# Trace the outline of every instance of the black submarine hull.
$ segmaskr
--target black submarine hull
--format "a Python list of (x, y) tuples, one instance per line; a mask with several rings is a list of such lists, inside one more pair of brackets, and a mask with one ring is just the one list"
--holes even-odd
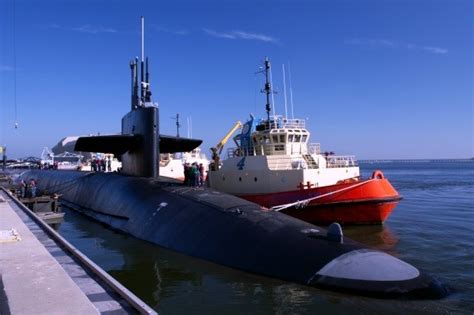
[(205, 188), (193, 188), (169, 181), (116, 174), (37, 170), (24, 173), (20, 178), (28, 180), (34, 177), (40, 190), (61, 194), (62, 203), (99, 221), (133, 236), (179, 252), (245, 271), (320, 288), (385, 298), (399, 297), (414, 298), (441, 298), (447, 294), (447, 289), (435, 279), (407, 263), (387, 254), (367, 248), (357, 242), (347, 239), (342, 243), (329, 240), (324, 229), (277, 212), (262, 210), (260, 206), (230, 195)]

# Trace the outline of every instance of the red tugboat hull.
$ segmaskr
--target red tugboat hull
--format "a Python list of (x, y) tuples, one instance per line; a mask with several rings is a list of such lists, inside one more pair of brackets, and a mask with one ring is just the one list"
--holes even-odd
[(329, 224), (333, 222), (344, 224), (382, 224), (389, 216), (398, 203), (401, 197), (386, 178), (374, 176), (370, 179), (362, 181), (357, 181), (342, 183), (334, 185), (284, 192), (266, 194), (244, 195), (238, 195), (242, 198), (256, 203), (268, 208), (277, 207), (283, 205), (289, 205), (279, 211), (289, 215), (311, 223), (324, 224)]

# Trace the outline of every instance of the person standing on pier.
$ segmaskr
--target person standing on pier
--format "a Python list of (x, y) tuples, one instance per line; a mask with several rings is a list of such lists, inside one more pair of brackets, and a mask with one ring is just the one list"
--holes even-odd
[(192, 165), (192, 186), (197, 187), (195, 186), (199, 186), (200, 174), (199, 168), (196, 161)]
[(191, 178), (190, 173), (190, 167), (188, 163), (184, 163), (184, 181), (185, 185), (190, 186), (191, 186), (190, 179)]
[(26, 186), (27, 186), (25, 181), (23, 180), (21, 180), (19, 185), (20, 191), (20, 198), (25, 198), (26, 194)]
[(30, 179), (30, 181), (28, 187), (28, 194), (31, 198), (35, 198), (36, 196), (36, 181), (34, 179)]
[(108, 172), (111, 172), (112, 170), (112, 157), (109, 156), (107, 160), (107, 168)]
[(199, 186), (203, 186), (204, 184), (204, 171), (205, 173), (204, 167), (202, 163), (200, 163), (198, 168), (199, 170)]

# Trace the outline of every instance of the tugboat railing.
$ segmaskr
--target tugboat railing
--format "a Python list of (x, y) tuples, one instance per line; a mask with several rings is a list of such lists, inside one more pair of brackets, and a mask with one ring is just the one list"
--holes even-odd
[(227, 151), (227, 157), (230, 158), (242, 156), (251, 156), (255, 155), (253, 146), (252, 146), (248, 148), (247, 149), (235, 147), (228, 148)]
[(303, 119), (288, 119), (284, 118), (286, 119), (281, 119), (281, 124), (282, 128), (305, 128), (305, 120)]
[(327, 164), (327, 168), (334, 168), (349, 167), (353, 167), (358, 166), (358, 163), (354, 155), (349, 155), (347, 156), (330, 156), (326, 157)]
[(315, 154), (317, 155), (321, 153), (321, 148), (320, 143), (310, 143), (308, 146), (308, 153), (311, 154)]
[(287, 129), (291, 128), (296, 129), (305, 129), (305, 120), (303, 119), (292, 119), (284, 118), (281, 116), (276, 115), (278, 116), (270, 116), (270, 120), (265, 120), (260, 123), (258, 128), (256, 129), (259, 130), (282, 129)]

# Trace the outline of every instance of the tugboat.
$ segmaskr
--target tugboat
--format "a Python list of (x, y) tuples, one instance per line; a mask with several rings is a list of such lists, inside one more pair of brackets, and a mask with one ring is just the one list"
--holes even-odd
[(210, 186), (215, 189), (232, 194), (263, 206), (312, 223), (325, 224), (336, 222), (343, 224), (381, 224), (386, 220), (401, 198), (399, 194), (393, 187), (380, 170), (376, 170), (369, 179), (361, 179), (359, 167), (354, 156), (338, 156), (331, 152), (321, 152), (320, 143), (309, 143), (310, 133), (306, 128), (304, 119), (291, 119), (276, 115), (271, 116), (270, 96), (272, 89), (269, 78), (270, 62), (265, 57), (264, 68), (266, 79), (265, 87), (263, 91), (266, 95), (266, 108), (267, 118), (258, 120), (252, 116), (243, 126), (240, 133), (233, 138), (237, 146), (228, 150), (228, 158), (221, 162), (219, 156), (213, 150), (213, 163), (208, 175)]

